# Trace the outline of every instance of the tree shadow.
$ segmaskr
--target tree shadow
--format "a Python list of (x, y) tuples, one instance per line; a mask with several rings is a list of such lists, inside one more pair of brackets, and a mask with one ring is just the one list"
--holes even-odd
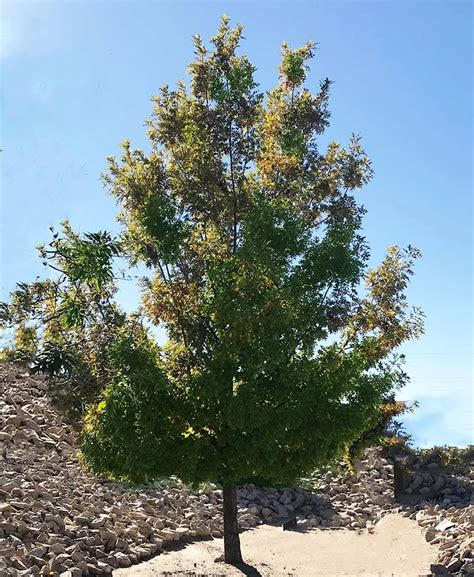
[[(406, 489), (414, 475), (422, 474), (425, 469), (421, 468), (410, 471), (402, 486), (398, 488), (394, 478), (391, 479), (393, 490), (392, 496), (387, 496), (387, 504), (391, 504), (391, 510), (387, 510), (387, 515), (397, 509), (405, 514), (415, 513), (423, 508), (437, 506), (441, 511), (451, 508), (462, 509), (469, 505), (471, 495), (474, 491), (474, 481), (466, 478), (465, 466), (431, 466), (427, 471), (435, 477), (443, 477), (443, 484), (437, 487), (424, 485), (425, 489), (421, 491), (406, 492)], [(335, 506), (327, 495), (319, 493), (315, 490), (306, 489), (304, 492), (306, 496), (306, 502), (311, 501), (314, 516), (326, 522), (322, 525), (314, 524), (307, 519), (308, 510), (304, 511), (305, 507), (296, 509), (286, 519), (267, 521), (264, 524), (276, 527), (280, 527), (284, 530), (303, 533), (315, 530), (320, 531), (361, 531), (364, 527), (346, 525), (342, 526), (338, 525), (337, 520), (344, 507)], [(373, 515), (353, 517), (355, 521), (365, 521), (374, 524), (378, 523), (377, 512), (383, 507), (375, 507)]]
[[(341, 529), (337, 526), (325, 525), (315, 525), (311, 523), (307, 517), (308, 512), (312, 514), (312, 516), (328, 522), (335, 518), (339, 515), (340, 511), (331, 501), (330, 497), (323, 493), (318, 492), (317, 490), (303, 489), (300, 486), (300, 490), (305, 496), (305, 503), (311, 502), (311, 511), (308, 510), (308, 504), (298, 507), (292, 511), (288, 517), (274, 520), (265, 520), (262, 524), (278, 528), (284, 531), (289, 531), (303, 533), (316, 530), (321, 531), (333, 531)], [(353, 528), (349, 527), (345, 527), (346, 530), (356, 530)]]
[(236, 568), (240, 570), (243, 574), (244, 575), (248, 577), (262, 577), (262, 575), (255, 567), (250, 565), (246, 563), (242, 563), (234, 566)]
[[(209, 574), (210, 573), (200, 573), (193, 571), (184, 570), (182, 571), (165, 571), (163, 574), (164, 577), (226, 577), (223, 573), (218, 572)], [(234, 567), (242, 572), (242, 574), (248, 577), (263, 577), (261, 573), (254, 567), (244, 563), (245, 564), (233, 565)]]
[[(207, 541), (213, 541), (213, 538), (209, 536), (203, 536), (201, 537), (185, 537), (177, 541), (167, 542), (163, 549), (155, 553), (151, 553), (141, 558), (139, 564), (168, 553), (180, 551), (191, 545), (201, 543)], [(215, 572), (205, 574), (191, 570), (180, 570), (166, 571), (163, 573), (164, 577), (225, 577), (225, 574), (221, 572), (223, 567), (225, 567), (222, 555), (222, 563), (218, 562), (221, 559), (216, 559), (216, 568)], [(231, 565), (240, 571), (247, 577), (263, 577), (257, 568), (244, 562), (239, 564)]]

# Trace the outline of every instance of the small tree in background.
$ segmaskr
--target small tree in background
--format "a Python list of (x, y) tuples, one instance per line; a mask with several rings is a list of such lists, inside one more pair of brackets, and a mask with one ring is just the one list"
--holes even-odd
[[(283, 485), (344, 453), (377, 427), (387, 401), (407, 379), (393, 350), (422, 331), (421, 312), (408, 307), (404, 294), (417, 250), (392, 247), (379, 269), (367, 271), (368, 247), (360, 232), (364, 210), (353, 195), (372, 178), (371, 164), (355, 135), (346, 150), (333, 141), (324, 153), (318, 147), (318, 138), (329, 124), (328, 98), (331, 81), (324, 79), (316, 95), (303, 87), (314, 44), (293, 50), (283, 43), (278, 87), (264, 95), (258, 90), (251, 62), (236, 52), (242, 36), (241, 26), (231, 29), (225, 16), (209, 50), (197, 35), (189, 90), (183, 82), (174, 91), (165, 86), (156, 98), (149, 126), (150, 151), (133, 150), (126, 140), (120, 160), (110, 158), (105, 183), (121, 207), (122, 236), (118, 242), (103, 236), (78, 237), (69, 229), (42, 255), (61, 262), (59, 280), (45, 282), (35, 310), (46, 334), (59, 322), (79, 352), (86, 332), (92, 345), (83, 362), (89, 367), (100, 360), (101, 399), (86, 415), (81, 448), (85, 462), (96, 472), (137, 481), (177, 475), (186, 482), (219, 481), (223, 485), (225, 562), (242, 562), (237, 521), (237, 485), (247, 482)], [(144, 264), (154, 273), (142, 281), (142, 313), (148, 322), (166, 327), (169, 341), (159, 348), (137, 318), (126, 317), (113, 302), (112, 257), (127, 256), (131, 265)], [(14, 318), (12, 306), (5, 305), (4, 318)], [(358, 289), (365, 278), (367, 294), (360, 298)], [(51, 309), (51, 319), (45, 317), (45, 302)]]

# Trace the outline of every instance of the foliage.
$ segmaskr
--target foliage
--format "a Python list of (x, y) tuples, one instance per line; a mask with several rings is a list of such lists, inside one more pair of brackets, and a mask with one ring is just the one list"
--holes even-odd
[(112, 258), (120, 253), (118, 245), (107, 233), (103, 232), (81, 236), (74, 232), (68, 222), (63, 222), (61, 234), (52, 228), (52, 239), (46, 248), (43, 244), (38, 249), (45, 266), (55, 273), (57, 277), (31, 283), (19, 283), (12, 294), (10, 303), (2, 303), (0, 310), (0, 323), (2, 328), (15, 327), (13, 352), (9, 355), (11, 360), (27, 362), (34, 372), (46, 372), (52, 377), (52, 391), (56, 400), (76, 419), (83, 414), (87, 403), (93, 401), (110, 376), (105, 361), (105, 350), (108, 344), (113, 341), (115, 331), (126, 322), (126, 318), (113, 300), (115, 289), (113, 279)]
[[(373, 426), (364, 431), (361, 436), (346, 446), (346, 450), (344, 456), (347, 466), (352, 470), (354, 460), (367, 448), (371, 446), (380, 446), (387, 449), (402, 448), (400, 447), (408, 448), (411, 442), (411, 436), (407, 434), (402, 424), (398, 419), (402, 415), (415, 410), (418, 405), (417, 401), (410, 405), (405, 402), (395, 400), (394, 393), (381, 404), (378, 419), (374, 422)], [(406, 380), (406, 374), (402, 377)]]
[[(195, 35), (190, 88), (180, 81), (175, 91), (164, 85), (153, 101), (153, 114), (147, 125), (151, 151), (147, 154), (124, 141), (120, 158), (110, 157), (104, 183), (119, 203), (123, 232), (117, 241), (105, 233), (79, 236), (65, 223), (61, 237), (55, 233), (48, 249), (39, 248), (46, 263), (54, 267), (59, 278), (18, 287), (4, 314), (13, 324), (36, 318), (44, 329), (36, 366), (67, 376), (71, 367), (84, 367), (92, 379), (90, 400), (102, 395), (86, 414), (82, 439), (83, 461), (95, 471), (138, 483), (175, 475), (191, 484), (215, 480), (231, 486), (248, 481), (273, 485), (287, 483), (344, 454), (380, 424), (381, 416), (407, 378), (394, 351), (405, 340), (418, 336), (422, 329), (421, 312), (407, 306), (405, 292), (418, 251), (393, 246), (379, 268), (367, 271), (368, 245), (360, 233), (364, 211), (355, 195), (372, 177), (372, 167), (358, 136), (353, 135), (346, 149), (333, 141), (323, 153), (317, 141), (329, 124), (328, 100), (331, 82), (326, 78), (315, 95), (303, 86), (315, 45), (294, 49), (283, 44), (278, 86), (264, 95), (259, 90), (250, 61), (237, 53), (243, 28), (232, 29), (224, 17), (210, 49)], [(126, 317), (114, 302), (113, 258), (124, 256), (131, 266), (144, 263), (152, 273), (142, 280), (142, 314), (146, 321), (166, 328), (169, 340), (163, 348), (157, 347), (138, 316)], [(364, 279), (368, 294), (359, 296)]]
[(474, 464), (474, 445), (470, 445), (464, 448), (455, 446), (437, 446), (424, 449), (418, 449), (413, 452), (416, 458), (422, 463), (437, 462), (446, 467), (453, 467), (464, 466), (470, 464)]

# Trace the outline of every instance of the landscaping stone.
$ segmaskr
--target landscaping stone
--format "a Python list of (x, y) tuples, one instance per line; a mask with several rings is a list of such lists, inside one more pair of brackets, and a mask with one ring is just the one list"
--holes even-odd
[[(75, 434), (48, 400), (48, 380), (42, 375), (32, 376), (12, 364), (0, 363), (0, 476), (0, 577), (47, 574), (49, 570), (62, 577), (79, 577), (83, 575), (109, 575), (115, 568), (126, 567), (157, 554), (170, 543), (189, 538), (221, 538), (223, 529), (221, 491), (211, 483), (204, 492), (193, 492), (179, 483), (153, 486), (145, 490), (127, 490), (119, 483), (86, 474), (77, 461)], [(415, 471), (409, 480), (408, 488), (426, 496), (426, 500), (413, 506), (399, 504), (393, 497), (393, 466), (378, 450), (368, 450), (356, 464), (357, 473), (316, 472), (310, 480), (316, 491), (307, 491), (299, 487), (263, 488), (247, 485), (239, 489), (239, 526), (248, 529), (262, 523), (282, 524), (296, 515), (299, 527), (317, 530), (373, 531), (377, 522), (387, 514), (396, 512), (413, 518), (424, 529), (427, 541), (439, 548), (438, 561), (432, 568), (433, 574), (474, 575), (473, 533), (474, 525), (474, 470), (470, 464), (454, 475), (440, 469), (436, 463), (430, 463), (424, 468), (412, 461)], [(430, 501), (430, 496), (440, 491), (440, 499)]]

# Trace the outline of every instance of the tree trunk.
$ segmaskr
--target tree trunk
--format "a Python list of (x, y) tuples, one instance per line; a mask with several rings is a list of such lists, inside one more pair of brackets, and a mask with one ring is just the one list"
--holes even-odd
[(394, 490), (394, 498), (397, 499), (401, 497), (404, 494), (406, 486), (406, 472), (404, 466), (395, 458), (393, 461), (393, 468)]
[(234, 565), (243, 563), (241, 552), (240, 542), (237, 517), (237, 487), (234, 485), (224, 484), (223, 489), (224, 530), (224, 559), (226, 563)]

